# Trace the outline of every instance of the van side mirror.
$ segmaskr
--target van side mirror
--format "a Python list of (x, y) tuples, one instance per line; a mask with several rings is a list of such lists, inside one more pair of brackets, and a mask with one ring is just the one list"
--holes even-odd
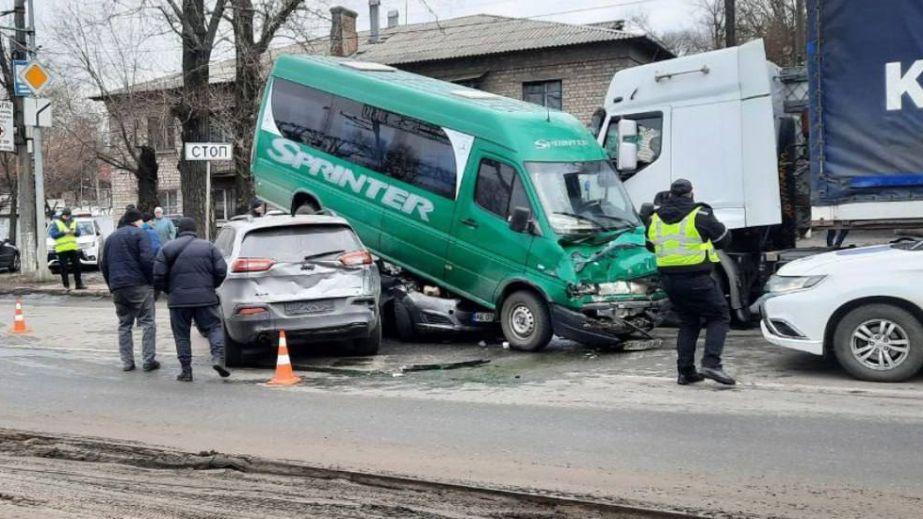
[(638, 135), (637, 122), (629, 119), (621, 119), (618, 123), (618, 136), (619, 134), (617, 169), (620, 171), (633, 171), (637, 169), (637, 164), (638, 146), (636, 141)]
[(509, 225), (510, 229), (516, 232), (522, 233), (527, 231), (531, 217), (531, 212), (528, 208), (522, 207), (515, 207), (512, 212)]
[(600, 107), (593, 112), (588, 128), (594, 137), (598, 137), (602, 129), (606, 116), (606, 112), (604, 108)]

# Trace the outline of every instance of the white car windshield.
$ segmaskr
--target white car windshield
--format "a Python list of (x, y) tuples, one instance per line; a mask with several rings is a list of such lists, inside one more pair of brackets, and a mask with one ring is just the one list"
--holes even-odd
[(559, 234), (570, 234), (636, 227), (642, 225), (623, 186), (607, 160), (587, 162), (526, 162), (526, 166), (548, 219), (555, 232)]

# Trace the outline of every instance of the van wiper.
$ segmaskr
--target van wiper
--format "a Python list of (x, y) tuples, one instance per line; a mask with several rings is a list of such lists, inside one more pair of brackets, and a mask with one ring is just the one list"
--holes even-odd
[(589, 222), (602, 229), (607, 228), (602, 223), (592, 218), (581, 215), (575, 213), (563, 212), (554, 212), (553, 214), (566, 216), (585, 221)]
[(621, 223), (625, 227), (629, 227), (633, 228), (637, 226), (637, 223), (629, 220), (623, 217), (609, 215), (601, 214), (597, 216)]

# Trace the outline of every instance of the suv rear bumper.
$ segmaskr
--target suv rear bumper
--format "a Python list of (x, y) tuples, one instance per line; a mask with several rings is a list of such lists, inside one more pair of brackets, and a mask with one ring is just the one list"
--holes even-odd
[(308, 315), (287, 316), (275, 311), (270, 304), (268, 312), (246, 316), (234, 315), (224, 320), (228, 335), (233, 341), (245, 344), (265, 344), (275, 347), (280, 329), (285, 331), (287, 339), (293, 342), (306, 343), (333, 342), (368, 338), (378, 324), (379, 318), (377, 309), (355, 305), (355, 309), (348, 312)]
[(628, 301), (612, 304), (587, 305), (578, 311), (555, 304), (551, 304), (551, 315), (554, 334), (586, 345), (605, 344), (624, 340), (630, 335), (641, 332), (647, 333), (662, 321), (664, 311), (668, 300), (666, 298), (655, 301)]

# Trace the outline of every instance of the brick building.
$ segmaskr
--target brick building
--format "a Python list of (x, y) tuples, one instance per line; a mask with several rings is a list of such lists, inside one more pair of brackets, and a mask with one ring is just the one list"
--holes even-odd
[[(409, 71), (566, 111), (588, 123), (595, 108), (600, 107), (612, 77), (620, 69), (673, 57), (663, 46), (645, 35), (624, 31), (620, 22), (578, 25), (487, 15), (476, 15), (429, 23), (398, 25), (396, 12), (389, 13), (388, 25), (375, 33), (356, 31), (357, 13), (341, 7), (333, 7), (331, 38), (318, 39), (271, 50), (266, 58), (266, 72), (273, 57), (283, 54), (332, 54), (391, 65)], [(183, 212), (176, 165), (180, 154), (177, 124), (164, 114), (165, 108), (154, 103), (132, 113), (140, 113), (143, 120), (136, 125), (157, 148), (160, 170), (159, 189), (166, 212)], [(213, 197), (216, 220), (220, 221), (234, 214), (233, 172), (230, 163), (213, 165)], [(114, 213), (118, 213), (137, 196), (132, 175), (122, 172), (112, 176)], [(222, 84), (233, 82), (235, 63), (231, 60), (212, 64), (211, 81), (215, 86), (216, 106), (221, 106)], [(171, 92), (181, 88), (181, 76), (177, 74), (133, 87), (134, 94)], [(215, 111), (213, 142), (227, 142), (229, 134), (222, 126), (220, 109)]]

